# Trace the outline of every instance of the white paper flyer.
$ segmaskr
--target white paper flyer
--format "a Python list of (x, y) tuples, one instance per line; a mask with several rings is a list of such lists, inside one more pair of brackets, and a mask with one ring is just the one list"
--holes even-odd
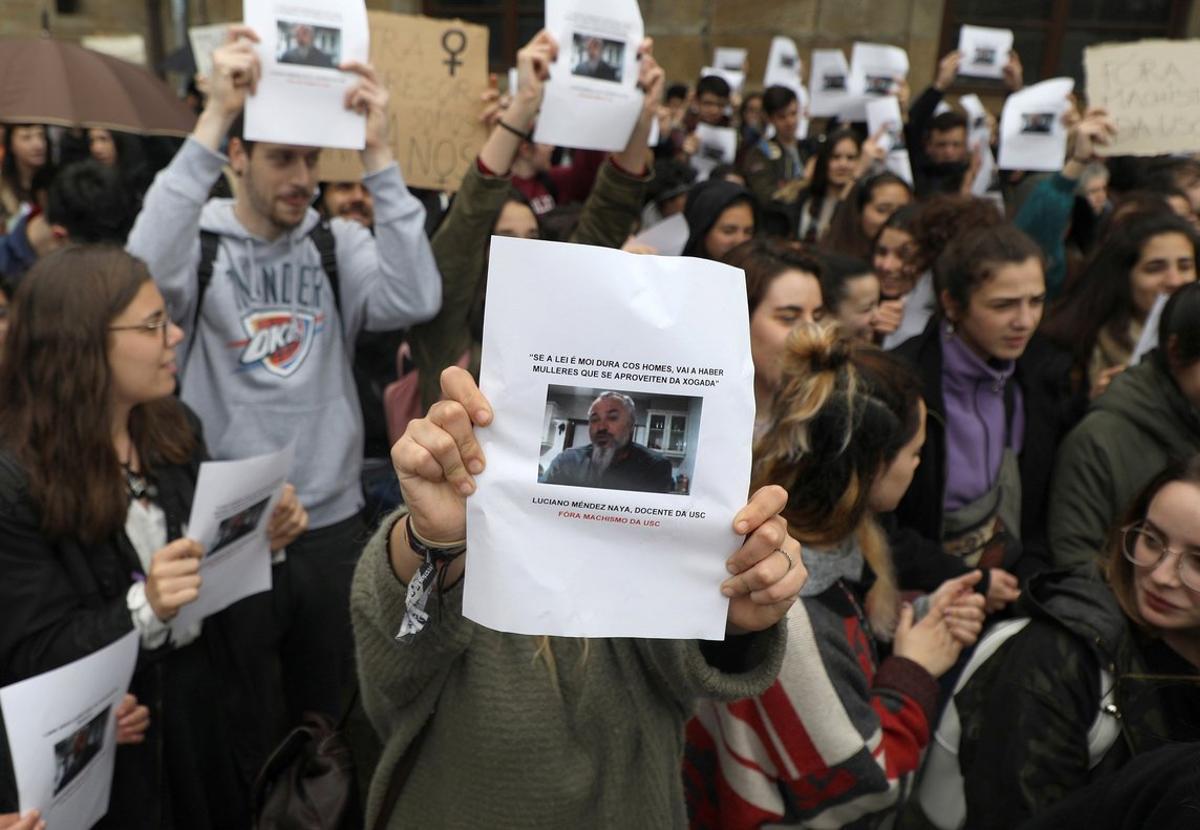
[(714, 51), (713, 65), (721, 69), (745, 72), (748, 50), (744, 48), (726, 47), (717, 47)]
[(230, 22), (191, 27), (188, 31), (189, 40), (196, 66), (197, 73), (206, 77), (212, 77), (212, 54), (214, 50), (224, 44), (230, 27), (239, 24)]
[(639, 243), (653, 247), (659, 255), (668, 256), (677, 256), (682, 254), (690, 234), (689, 226), (686, 219), (682, 213), (677, 213), (643, 231), (635, 240)]
[(490, 257), (480, 386), (496, 412), (493, 424), (476, 432), (489, 463), (467, 505), (467, 557), (463, 614), (484, 626), (512, 633), (594, 637), (724, 638), (728, 604), (719, 591), (728, 557), (742, 544), (730, 525), (748, 494), (754, 407), (744, 273), (719, 263), (687, 257), (641, 256), (598, 247), (493, 237)]
[(885, 164), (887, 169), (907, 182), (911, 187), (913, 183), (913, 176), (909, 154), (905, 142), (903, 118), (897, 98), (891, 95), (867, 101), (865, 105), (869, 136), (878, 136), (877, 142), (886, 153)]
[(961, 26), (958, 50), (962, 53), (958, 75), (999, 79), (1003, 77), (1003, 70), (1008, 61), (1013, 44), (1013, 30), (1003, 29), (965, 25)]
[(699, 143), (698, 150), (690, 157), (691, 165), (697, 172), (697, 181), (706, 181), (713, 169), (721, 163), (731, 164), (736, 160), (737, 144), (737, 131), (731, 127), (717, 127), (700, 122), (694, 131)]
[(854, 100), (850, 90), (850, 70), (844, 54), (840, 49), (815, 49), (812, 54), (811, 62), (810, 93), (810, 113), (812, 117), (831, 117), (840, 115)]
[(1001, 115), (999, 163), (1000, 169), (1055, 172), (1061, 169), (1065, 159), (1068, 131), (1062, 121), (1062, 116), (1070, 105), (1068, 98), (1075, 86), (1072, 78), (1054, 78), (1022, 89), (1007, 98)]
[(87, 830), (107, 812), (111, 790), (116, 742), (116, 711), (131, 683), (139, 648), (139, 635), (133, 630), (119, 640), (75, 662), (0, 689), (0, 702), (18, 789), (20, 812), (38, 809), (47, 827)]
[(968, 149), (970, 153), (980, 155), (981, 162), (971, 186), (972, 195), (982, 196), (990, 190), (997, 170), (997, 164), (994, 152), (991, 146), (991, 133), (985, 108), (980, 98), (974, 94), (960, 96), (959, 102), (966, 114), (968, 125)]
[(247, 140), (357, 150), (365, 146), (366, 117), (345, 108), (345, 93), (356, 84), (359, 76), (336, 68), (346, 61), (369, 62), (369, 32), (364, 0), (243, 0), (245, 22), (261, 39), (257, 46), (262, 72), (255, 95), (248, 97), (245, 109), (245, 136)]
[(205, 553), (201, 566), (202, 585), (197, 599), (181, 608), (171, 624), (177, 632), (245, 597), (272, 589), (267, 529), (271, 515), (280, 498), (291, 466), (295, 448), (293, 444), (279, 451), (242, 460), (206, 462), (201, 465), (186, 534), (202, 545)]
[(643, 38), (643, 23), (637, 0), (609, 0), (603, 4), (574, 0), (545, 0), (545, 26), (559, 42), (557, 61), (552, 65), (535, 131), (535, 142), (565, 147), (617, 152), (626, 146), (642, 106), (643, 94), (638, 89), (638, 49)]

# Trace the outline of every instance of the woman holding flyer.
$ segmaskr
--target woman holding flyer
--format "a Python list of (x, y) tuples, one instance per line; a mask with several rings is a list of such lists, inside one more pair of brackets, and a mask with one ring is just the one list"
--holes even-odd
[[(40, 259), (18, 289), (0, 371), (0, 523), (0, 571), (5, 574), (0, 602), (0, 684), (8, 684), (75, 661), (135, 630), (142, 645), (131, 690), (150, 708), (150, 725), (142, 743), (119, 748), (108, 815), (99, 826), (119, 829), (245, 827), (250, 783), (243, 771), (257, 766), (255, 740), (268, 749), (270, 714), (262, 711), (257, 681), (264, 673), (237, 644), (247, 635), (237, 606), (180, 631), (169, 620), (199, 595), (201, 548), (183, 535), (204, 446), (196, 419), (175, 397), (175, 354), (183, 334), (167, 315), (165, 304), (145, 265), (116, 247), (76, 246)], [(290, 490), (270, 521), (271, 547), (278, 550), (305, 529), (308, 518)]]
[[(493, 423), (493, 411), (466, 371), (453, 367), (442, 373), (443, 399), (422, 419), (413, 421), (391, 453), (409, 514), (398, 513), (386, 521), (362, 553), (351, 599), (364, 706), (386, 744), (368, 802), (368, 826), (386, 816), (387, 826), (574, 827), (683, 827), (686, 813), (679, 773), (684, 722), (696, 697), (740, 698), (762, 691), (776, 674), (784, 647), (779, 624), (805, 580), (798, 546), (777, 514), (787, 497), (780, 487), (762, 488), (731, 520), (731, 531), (745, 540), (727, 561), (730, 578), (718, 588), (729, 598), (728, 637), (724, 642), (616, 639), (577, 640), (504, 634), (475, 624), (462, 617), (462, 580), (465, 560), (466, 502), (485, 463), (474, 429)], [(406, 596), (429, 588), (426, 627), (397, 641), (397, 630), (408, 615)]]
[(736, 830), (769, 826), (844, 827), (890, 810), (903, 790), (903, 780), (917, 769), (937, 712), (938, 679), (977, 637), (983, 622), (983, 598), (972, 589), (982, 576), (976, 571), (946, 582), (915, 607), (901, 604), (886, 539), (874, 516), (893, 509), (911, 482), (925, 438), (925, 413), (918, 376), (897, 357), (864, 343), (843, 338), (837, 328), (802, 323), (791, 332), (783, 352), (769, 423), (756, 442), (753, 483), (784, 485), (790, 494), (783, 514), (793, 535), (803, 541), (808, 580), (788, 618), (788, 648), (778, 680), (760, 696), (731, 703), (702, 702), (689, 728), (685, 774), (692, 828)]

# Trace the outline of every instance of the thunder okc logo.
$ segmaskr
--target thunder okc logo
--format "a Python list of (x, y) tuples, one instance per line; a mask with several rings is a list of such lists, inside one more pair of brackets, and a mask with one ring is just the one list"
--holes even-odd
[(311, 350), (315, 336), (323, 327), (324, 314), (316, 315), (301, 311), (275, 309), (248, 313), (241, 321), (249, 339), (230, 342), (230, 347), (243, 347), (238, 359), (241, 370), (249, 370), (259, 366), (280, 377), (288, 377), (297, 371)]

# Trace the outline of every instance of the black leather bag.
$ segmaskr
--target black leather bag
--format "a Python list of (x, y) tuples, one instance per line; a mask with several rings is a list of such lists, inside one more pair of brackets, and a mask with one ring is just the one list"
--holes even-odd
[(254, 830), (339, 830), (362, 826), (354, 764), (349, 744), (343, 732), (330, 718), (322, 714), (309, 712), (272, 754), (260, 772), (254, 787)]

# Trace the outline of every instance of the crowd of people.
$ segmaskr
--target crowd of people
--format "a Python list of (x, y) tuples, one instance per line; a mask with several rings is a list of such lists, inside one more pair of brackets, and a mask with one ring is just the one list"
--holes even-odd
[[(1103, 109), (1069, 109), (1067, 154), (1058, 173), (996, 172), (984, 197), (972, 194), (985, 145), (969, 146), (967, 117), (950, 100), (961, 56), (946, 55), (931, 86), (913, 99), (899, 86), (913, 180), (886, 169), (886, 153), (861, 124), (828, 118), (797, 139), (802, 104), (787, 86), (740, 93), (717, 75), (669, 85), (647, 39), (637, 50), (644, 103), (624, 149), (612, 154), (535, 145), (531, 137), (559, 43), (543, 30), (517, 53), (517, 90), (479, 102), (489, 135), (453, 197), (408, 188), (388, 142), (389, 93), (369, 65), (345, 64), (357, 79), (345, 103), (367, 119), (362, 181), (318, 181), (319, 149), (246, 140), (241, 113), (260, 76), (254, 31), (238, 25), (215, 54), (194, 130), (182, 143), (96, 129), (5, 123), (0, 181), (0, 686), (59, 668), (136, 631), (140, 650), (132, 687), (117, 713), (118, 750), (105, 828), (249, 828), (256, 777), (276, 745), (312, 711), (346, 727), (359, 779), (339, 827), (959, 828), (1192, 826), (1200, 794), (1200, 159), (1107, 157), (1115, 126)], [(487, 463), (474, 432), (500, 418), (477, 387), (490, 237), (497, 235), (653, 253), (636, 234), (677, 214), (688, 223), (683, 255), (721, 261), (745, 273), (756, 409), (751, 493), (729, 523), (744, 543), (729, 555), (727, 636), (723, 642), (529, 637), (491, 631), (462, 616), (467, 501)], [(276, 450), (297, 439), (301, 449), (269, 526), (273, 588), (183, 629), (170, 621), (200, 594), (202, 548), (185, 534), (200, 463)], [(737, 128), (738, 160), (696, 180), (697, 124)], [(436, 566), (426, 629), (400, 643), (395, 638), (423, 562)], [(38, 815), (18, 815), (15, 775), (0, 726), (0, 829), (44, 827)], [(635, 450), (625, 426), (605, 436), (617, 461)], [(412, 405), (399, 413), (383, 390), (407, 381)], [(1015, 52), (1003, 73), (1010, 92), (1023, 86)], [(587, 72), (602, 71), (599, 41), (588, 45)], [(624, 394), (601, 394), (619, 423)], [(1155, 799), (1115, 797), (1152, 786)]]

